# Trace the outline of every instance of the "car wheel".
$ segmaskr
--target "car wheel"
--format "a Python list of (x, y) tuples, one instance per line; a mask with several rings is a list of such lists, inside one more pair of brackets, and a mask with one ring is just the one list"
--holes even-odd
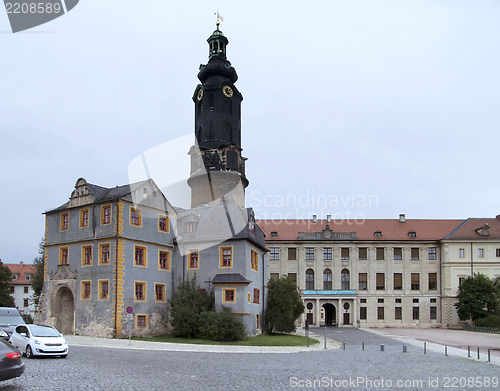
[(66, 358), (67, 356), (67, 354), (63, 355), (60, 355), (61, 358)]
[(26, 358), (31, 358), (29, 359), (33, 358), (33, 355), (32, 348), (28, 345), (26, 348)]

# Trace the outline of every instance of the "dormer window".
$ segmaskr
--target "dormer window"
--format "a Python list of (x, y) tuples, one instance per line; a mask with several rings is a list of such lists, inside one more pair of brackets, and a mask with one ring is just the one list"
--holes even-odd
[(380, 231), (376, 231), (374, 234), (375, 237), (381, 238), (382, 236), (382, 232)]
[(250, 220), (248, 225), (249, 227), (249, 231), (252, 233), (256, 232), (255, 231), (255, 224), (251, 221)]
[(18, 280), (16, 279), (20, 276), (17, 274), (13, 274), (12, 276), (12, 280)]
[(489, 236), (489, 230), (490, 228), (487, 222), (485, 225), (477, 229), (476, 231), (479, 235), (484, 236)]
[(272, 238), (276, 238), (278, 237), (278, 233), (277, 231), (273, 231), (272, 233), (271, 231), (271, 236)]
[(31, 274), (25, 274), (25, 280), (27, 281), (31, 280)]
[(195, 231), (195, 223), (187, 223), (186, 226), (186, 233), (191, 234), (189, 233), (194, 233)]
[(417, 236), (416, 232), (414, 231), (410, 231), (408, 234), (408, 236), (413, 238)]

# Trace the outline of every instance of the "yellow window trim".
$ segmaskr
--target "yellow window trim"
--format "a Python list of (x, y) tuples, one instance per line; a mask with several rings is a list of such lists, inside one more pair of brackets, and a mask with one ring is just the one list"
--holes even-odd
[[(167, 303), (166, 302), (166, 284), (162, 283), (156, 283), (154, 284), (155, 288), (154, 294), (155, 302)], [(157, 286), (162, 286), (163, 288), (163, 300), (157, 300), (156, 294), (156, 290)]]
[[(170, 271), (171, 269), (171, 252), (168, 250), (160, 250), (159, 248), (158, 253), (158, 270), (163, 271)], [(160, 263), (160, 257), (161, 253), (167, 253), (167, 268), (161, 268)]]
[[(60, 214), (60, 230), (61, 232), (69, 230), (69, 212), (65, 212)], [(64, 224), (64, 216), (68, 216), (68, 227), (65, 229), (63, 228)]]
[[(101, 215), (100, 224), (103, 225), (108, 225), (112, 223), (112, 206), (111, 204), (107, 204), (102, 206), (101, 207)], [(110, 221), (107, 223), (104, 222), (104, 209), (109, 207), (110, 209)]]
[[(83, 301), (87, 301), (91, 300), (92, 291), (92, 287), (91, 280), (82, 280), (81, 283), (81, 287), (80, 291), (81, 294), (80, 299)], [(84, 287), (86, 283), (89, 283), (90, 285), (90, 294), (88, 298), (84, 298), (84, 291), (85, 291)]]
[[(98, 282), (98, 289), (99, 287), (98, 296), (98, 300), (109, 300), (110, 296), (110, 288), (109, 279), (102, 279), (104, 280), (99, 279)], [(103, 298), (102, 295), (102, 284), (105, 282), (109, 283), (108, 284), (108, 296), (107, 298)]]
[[(81, 266), (84, 267), (89, 267), (93, 265), (93, 246), (91, 245), (82, 245), (81, 250), (81, 256), (82, 254), (81, 261)], [(86, 248), (90, 248), (91, 249), (91, 253), (90, 264), (85, 264), (85, 250)]]
[[(236, 289), (234, 288), (223, 288), (222, 291), (222, 302), (225, 303), (236, 303)], [(233, 291), (234, 295), (233, 293), (234, 300), (232, 301), (226, 301), (226, 291)]]
[(69, 263), (69, 247), (67, 246), (62, 246), (64, 247), (59, 247), (59, 265), (63, 265), (63, 261), (62, 256), (63, 250), (65, 249), (67, 250), (68, 258), (68, 265)]
[(252, 249), (251, 252), (251, 269), (258, 272), (259, 270), (259, 259), (258, 252)]
[[(200, 251), (196, 249), (189, 249), (187, 253), (187, 269), (191, 270), (195, 270), (199, 269), (200, 263)], [(190, 257), (192, 253), (193, 253), (196, 252), (198, 253), (197, 266), (198, 267), (190, 267)]]
[(252, 293), (248, 292), (248, 304), (251, 304), (251, 294)]
[[(147, 268), (147, 248), (146, 246), (138, 245), (134, 244), (133, 261), (133, 265), (137, 267), (142, 267)], [(136, 248), (140, 248), (144, 249), (143, 258), (143, 263), (145, 264), (141, 265), (136, 263)]]
[[(80, 210), (80, 215), (79, 228), (88, 228), (90, 225), (90, 215), (89, 208), (85, 208)], [(88, 214), (87, 224), (85, 227), (83, 224), (83, 216), (84, 212), (87, 212)]]
[[(134, 301), (137, 302), (143, 302), (147, 301), (147, 283), (144, 281), (134, 281), (134, 293), (133, 291), (134, 297)], [(140, 300), (136, 298), (136, 287), (138, 284), (142, 284), (144, 286), (143, 291), (143, 299)]]
[[(149, 324), (149, 315), (147, 314), (136, 314), (135, 323), (136, 328), (145, 329), (143, 328), (148, 328)], [(145, 326), (139, 326), (138, 323), (138, 319), (140, 316), (144, 316), (145, 318)]]
[[(232, 268), (233, 266), (233, 257), (234, 255), (233, 250), (233, 246), (221, 246), (220, 249), (220, 268)], [(223, 266), (223, 254), (224, 250), (229, 250), (227, 249), (231, 250), (231, 254), (230, 265), (228, 266)]]
[[(169, 216), (163, 214), (159, 214), (158, 219), (158, 231), (161, 232), (165, 233), (169, 233)], [(165, 218), (166, 220), (166, 230), (160, 230), (160, 224), (159, 226), (160, 218)]]
[[(98, 261), (98, 265), (110, 265), (111, 263), (111, 246), (110, 242), (106, 242), (104, 243), (99, 243), (99, 248)], [(109, 248), (109, 258), (108, 263), (103, 263), (102, 260), (102, 247), (106, 246), (106, 244)]]
[[(142, 210), (141, 208), (137, 208), (133, 206), (130, 206), (129, 217), (129, 222), (130, 226), (141, 228), (142, 226)], [(134, 224), (132, 224), (132, 211), (134, 210), (138, 212), (139, 225)]]

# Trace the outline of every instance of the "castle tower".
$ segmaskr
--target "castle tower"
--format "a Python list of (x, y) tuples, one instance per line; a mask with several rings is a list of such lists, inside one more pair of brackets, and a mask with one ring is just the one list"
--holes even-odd
[(191, 188), (191, 207), (195, 208), (205, 203), (211, 204), (216, 202), (229, 190), (233, 198), (240, 207), (245, 207), (245, 189), (249, 183), (245, 176), (245, 159), (241, 154), (241, 103), (243, 97), (234, 84), (238, 78), (236, 71), (226, 57), (226, 49), (228, 40), (219, 29), (219, 22), (217, 22), (217, 28), (207, 40), (209, 45), (209, 62), (205, 65), (200, 65), (198, 76), (201, 84), (197, 85), (192, 98), (195, 104), (195, 136), (196, 142), (189, 152), (191, 156), (191, 171), (188, 183)]

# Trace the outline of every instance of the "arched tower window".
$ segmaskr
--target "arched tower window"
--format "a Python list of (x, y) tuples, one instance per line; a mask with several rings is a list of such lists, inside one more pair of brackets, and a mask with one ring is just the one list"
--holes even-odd
[(323, 273), (323, 290), (332, 290), (332, 273), (331, 269), (325, 269)]
[(209, 105), (210, 111), (214, 111), (214, 99), (213, 94), (210, 94), (209, 101)]
[(341, 290), (349, 290), (350, 288), (350, 274), (348, 269), (343, 269), (341, 272)]
[(314, 272), (312, 269), (308, 269), (306, 272), (306, 290), (314, 290)]

